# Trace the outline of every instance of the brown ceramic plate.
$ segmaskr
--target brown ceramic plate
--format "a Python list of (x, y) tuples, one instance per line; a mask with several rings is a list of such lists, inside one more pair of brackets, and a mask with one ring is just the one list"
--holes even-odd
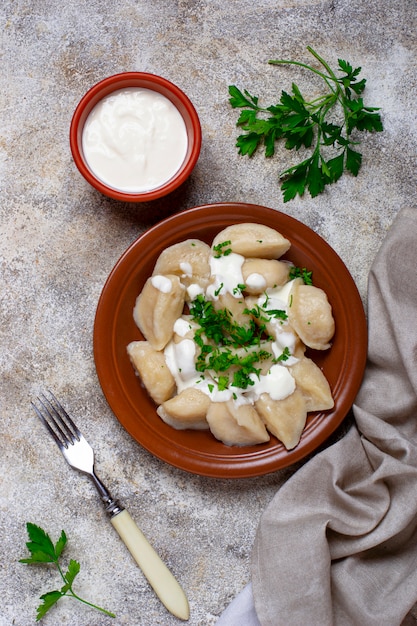
[[(347, 415), (359, 388), (365, 367), (367, 347), (367, 327), (362, 303), (353, 279), (341, 259), (325, 241), (309, 228), (293, 218), (278, 211), (255, 205), (234, 203), (224, 203), (198, 207), (177, 214), (163, 221), (142, 234), (124, 253), (112, 271), (103, 289), (97, 308), (94, 330), (94, 354), (97, 372), (103, 391), (110, 406), (121, 423), (134, 439), (155, 456), (174, 466), (195, 474), (221, 478), (241, 478), (266, 474), (290, 465), (313, 452), (333, 433)], [(289, 452), (273, 436), (268, 444), (246, 447), (228, 447), (218, 441), (207, 431), (178, 431), (165, 424), (156, 413), (156, 408), (135, 374), (126, 352), (126, 345), (133, 340), (143, 339), (133, 320), (132, 313), (135, 301), (145, 281), (152, 272), (157, 257), (164, 248), (188, 238), (199, 238), (209, 243), (220, 230), (231, 224), (250, 221), (262, 223), (278, 230), (293, 243), (285, 257), (297, 265), (313, 271), (314, 284), (326, 291), (332, 306), (336, 325), (336, 331), (331, 349), (325, 352), (316, 352), (309, 354), (323, 370), (330, 384), (335, 400), (335, 407), (331, 411), (310, 414), (300, 442), (296, 448)]]

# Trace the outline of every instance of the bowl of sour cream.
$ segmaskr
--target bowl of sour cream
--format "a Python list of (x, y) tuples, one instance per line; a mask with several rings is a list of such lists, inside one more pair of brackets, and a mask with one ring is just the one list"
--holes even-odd
[(127, 72), (108, 77), (95, 85), (83, 96), (73, 115), (70, 128), (70, 146), (74, 161), (81, 174), (96, 190), (114, 199), (130, 202), (143, 202), (153, 200), (171, 193), (187, 179), (196, 165), (201, 150), (201, 128), (198, 115), (191, 101), (181, 89), (163, 77), (143, 72)]

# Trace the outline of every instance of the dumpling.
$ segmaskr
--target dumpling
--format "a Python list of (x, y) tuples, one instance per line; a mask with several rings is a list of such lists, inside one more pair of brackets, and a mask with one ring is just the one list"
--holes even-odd
[(156, 262), (153, 273), (154, 275), (163, 274), (161, 275), (173, 274), (179, 276), (183, 284), (187, 286), (195, 283), (204, 288), (208, 285), (210, 278), (210, 270), (209, 259), (211, 252), (210, 246), (204, 242), (197, 239), (187, 239), (187, 240), (174, 244), (162, 251)]
[(175, 321), (181, 316), (184, 307), (185, 295), (185, 288), (180, 281), (179, 277), (174, 275), (154, 275), (147, 280), (140, 294), (136, 300), (133, 315), (135, 323), (155, 350), (162, 350), (172, 338)]
[(242, 297), (236, 298), (231, 293), (227, 292), (219, 295), (217, 299), (212, 301), (214, 309), (218, 311), (224, 309), (230, 313), (232, 318), (235, 323), (241, 326), (249, 326), (252, 317), (247, 312), (247, 305), (245, 299)]
[(306, 423), (307, 415), (307, 409), (304, 397), (300, 390), (296, 389), (292, 394), (281, 400), (272, 400), (268, 394), (262, 394), (259, 399), (255, 402), (255, 407), (258, 413), (265, 424), (267, 429), (281, 441), (287, 450), (295, 448), (299, 442)]
[(157, 410), (158, 414), (164, 422), (178, 430), (190, 429), (199, 430), (209, 429), (209, 426), (206, 417), (211, 401), (208, 395), (197, 389), (190, 387), (183, 390), (177, 395), (163, 403)]
[(262, 421), (253, 406), (248, 404), (236, 406), (233, 400), (225, 402), (212, 402), (207, 413), (207, 419), (211, 432), (215, 438), (221, 441), (226, 445), (231, 446), (239, 446), (254, 445), (268, 442), (270, 437)]
[(288, 368), (295, 379), (297, 388), (302, 392), (306, 402), (307, 411), (321, 411), (333, 408), (334, 402), (329, 384), (321, 369), (310, 358), (304, 357)]
[(330, 343), (335, 331), (335, 325), (331, 307), (326, 294), (323, 290), (314, 286), (296, 283), (293, 287), (291, 294), (291, 301), (288, 311), (288, 318), (291, 325), (303, 342), (310, 348), (320, 350), (325, 350), (330, 347)]
[(133, 341), (127, 345), (127, 351), (132, 364), (136, 372), (139, 376), (149, 394), (156, 404), (160, 404), (172, 397), (176, 389), (176, 383), (165, 361), (163, 353), (155, 350), (152, 347), (147, 341)]
[(288, 281), (289, 277), (290, 265), (287, 263), (273, 259), (247, 258), (242, 265), (242, 273), (245, 286), (245, 292), (248, 294), (261, 294), (268, 288), (272, 288), (283, 285)]
[(285, 253), (290, 247), (290, 242), (277, 231), (265, 225), (254, 223), (239, 223), (227, 227), (220, 232), (214, 239), (212, 243), (212, 250), (214, 251), (220, 246), (226, 242), (230, 241), (230, 245), (224, 248), (223, 253), (226, 248), (230, 249), (235, 253), (239, 254), (245, 257), (255, 257), (267, 259), (277, 259)]

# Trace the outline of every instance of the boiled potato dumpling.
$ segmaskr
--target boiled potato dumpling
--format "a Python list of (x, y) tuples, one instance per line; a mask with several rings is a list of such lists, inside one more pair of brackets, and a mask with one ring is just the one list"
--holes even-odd
[(255, 402), (255, 408), (269, 431), (281, 441), (287, 450), (293, 449), (298, 444), (305, 426), (307, 415), (307, 409), (304, 397), (300, 390), (296, 389), (293, 393), (286, 398), (281, 400), (272, 400), (268, 394), (262, 394), (259, 399)]
[(209, 426), (206, 417), (211, 401), (208, 395), (195, 388), (190, 387), (183, 390), (177, 395), (163, 403), (156, 411), (163, 421), (178, 430), (190, 429), (199, 430), (209, 429)]
[(234, 321), (241, 326), (249, 326), (252, 317), (244, 311), (248, 310), (244, 297), (235, 298), (231, 293), (227, 292), (219, 295), (217, 299), (213, 300), (213, 306), (215, 310), (219, 310), (226, 309), (231, 315)]
[(132, 364), (143, 383), (147, 391), (156, 404), (160, 404), (172, 397), (176, 390), (176, 383), (166, 363), (163, 353), (154, 349), (147, 341), (132, 341), (127, 347), (127, 351)]
[(328, 349), (335, 330), (335, 325), (331, 307), (326, 294), (322, 289), (311, 285), (299, 284), (295, 284), (291, 292), (292, 300), (288, 312), (288, 318), (290, 323), (305, 345), (313, 349), (322, 350)]
[[(335, 329), (332, 309), (324, 290), (305, 283), (301, 277), (290, 279), (291, 262), (279, 259), (290, 247), (290, 242), (277, 231), (262, 224), (241, 223), (225, 227), (214, 239), (211, 247), (199, 239), (188, 239), (167, 248), (158, 257), (152, 275), (146, 282), (135, 303), (134, 318), (146, 341), (132, 341), (126, 348), (132, 363), (150, 396), (158, 406), (157, 413), (166, 424), (178, 430), (209, 430), (215, 438), (228, 446), (251, 446), (268, 442), (272, 434), (290, 451), (298, 445), (310, 411), (325, 411), (335, 406), (328, 381), (316, 363), (305, 356), (306, 347), (323, 351), (329, 348)], [(282, 373), (291, 375), (291, 388), (284, 391), (288, 396), (280, 400), (280, 377)], [(202, 306), (192, 306), (196, 298)], [(225, 395), (216, 396), (216, 389)]]
[(153, 274), (160, 274), (164, 275), (171, 274), (177, 275), (181, 278), (181, 282), (187, 286), (191, 284), (196, 283), (202, 287), (206, 287), (210, 279), (210, 270), (209, 259), (211, 252), (210, 246), (203, 242), (197, 239), (187, 239), (187, 240), (174, 244), (162, 251), (158, 258), (154, 268)]
[(270, 437), (262, 421), (253, 406), (248, 404), (237, 406), (232, 400), (225, 402), (213, 402), (210, 406), (207, 415), (207, 419), (211, 432), (215, 438), (230, 446), (234, 445), (239, 446), (254, 445), (269, 441)]
[(297, 387), (302, 392), (306, 402), (307, 407), (307, 411), (318, 411), (327, 410), (333, 408), (334, 402), (329, 384), (321, 369), (310, 358), (304, 357), (288, 368), (295, 379)]
[(214, 239), (212, 245), (213, 250), (218, 246), (227, 241), (231, 241), (230, 247), (232, 251), (245, 257), (255, 257), (267, 259), (277, 259), (285, 253), (290, 247), (290, 242), (277, 231), (264, 225), (255, 223), (241, 223), (225, 227)]
[(184, 307), (185, 295), (185, 287), (181, 283), (179, 277), (174, 275), (155, 275), (148, 279), (136, 301), (133, 314), (134, 320), (142, 333), (155, 350), (162, 350), (172, 338), (175, 321), (180, 317)]
[(261, 294), (268, 288), (272, 288), (283, 285), (288, 281), (289, 277), (290, 265), (287, 263), (273, 259), (247, 258), (242, 265), (242, 273), (245, 286), (245, 293), (252, 294)]

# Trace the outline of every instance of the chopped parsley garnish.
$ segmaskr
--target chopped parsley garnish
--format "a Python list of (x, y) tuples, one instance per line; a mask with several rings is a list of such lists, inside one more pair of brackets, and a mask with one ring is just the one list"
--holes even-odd
[(233, 289), (233, 293), (235, 296), (241, 294), (246, 289), (246, 285), (244, 284), (239, 284)]
[(281, 355), (275, 359), (274, 358), (274, 362), (281, 362), (286, 361), (290, 358), (291, 354), (289, 348), (287, 347), (285, 347)]
[(265, 311), (270, 317), (274, 317), (278, 319), (285, 320), (289, 317), (285, 311), (286, 310), (276, 309), (266, 309)]
[(198, 295), (190, 307), (190, 314), (198, 326), (193, 337), (199, 349), (199, 353), (196, 363), (196, 370), (200, 372), (211, 372), (220, 392), (232, 386), (244, 389), (255, 384), (250, 375), (260, 376), (260, 363), (273, 357), (270, 351), (263, 348), (270, 339), (265, 331), (265, 324), (255, 322), (254, 316), (268, 322), (268, 317), (261, 318), (262, 309), (258, 306), (250, 311), (246, 311), (250, 316), (246, 325), (237, 324), (234, 320), (231, 312), (225, 308), (217, 310), (211, 301), (207, 301), (202, 295)]
[(232, 251), (231, 247), (227, 247), (227, 246), (231, 246), (231, 242), (232, 241), (228, 240), (214, 246), (213, 249), (214, 254), (214, 258), (219, 258), (222, 256), (226, 256), (231, 255)]
[(292, 280), (296, 278), (300, 278), (303, 280), (306, 285), (311, 285), (313, 284), (312, 275), (312, 271), (309, 271), (305, 268), (295, 267), (297, 266), (291, 266), (289, 274), (289, 279)]
[(266, 321), (264, 322), (270, 321), (267, 319), (269, 318), (264, 315), (265, 311), (257, 304), (250, 309), (246, 308), (244, 309), (244, 313), (248, 314), (261, 321)]
[(224, 283), (221, 283), (217, 289), (215, 290), (214, 295), (217, 297), (220, 293), (224, 285)]
[(262, 307), (257, 304), (250, 309), (245, 309), (245, 312), (251, 315), (257, 319), (267, 322), (273, 317), (278, 319), (285, 320), (289, 317), (288, 316), (285, 310), (277, 309), (270, 309), (266, 308), (268, 301), (268, 297), (267, 297)]

